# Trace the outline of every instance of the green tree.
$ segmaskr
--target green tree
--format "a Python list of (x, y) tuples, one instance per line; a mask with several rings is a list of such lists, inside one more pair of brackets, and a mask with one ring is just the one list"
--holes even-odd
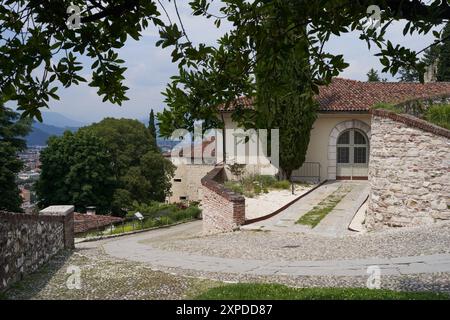
[[(172, 163), (161, 155), (153, 142), (153, 137), (150, 130), (143, 124), (137, 120), (106, 118), (100, 122), (80, 129), (80, 131), (84, 131), (89, 132), (98, 137), (104, 142), (111, 157), (111, 163), (113, 167), (117, 184), (111, 201), (113, 212), (117, 214), (122, 213), (128, 209), (134, 201), (145, 203), (151, 201), (163, 201), (170, 190), (170, 181), (174, 171)], [(162, 161), (156, 162), (149, 162), (150, 155)]]
[(422, 59), (422, 61), (427, 67), (432, 65), (435, 63), (439, 56), (441, 46), (439, 45), (435, 45), (425, 50), (424, 55)]
[[(0, 35), (3, 43), (0, 49), (0, 93), (5, 101), (16, 101), (21, 110), (40, 119), (40, 108), (46, 107), (51, 99), (58, 99), (58, 84), (66, 88), (87, 81), (82, 75), (86, 74), (82, 61), (92, 61), (89, 85), (95, 88), (104, 101), (120, 104), (125, 100), (128, 88), (124, 85), (125, 63), (119, 56), (118, 51), (130, 37), (136, 40), (141, 39), (143, 30), (151, 26), (160, 31), (161, 39), (157, 45), (172, 48), (172, 60), (179, 63), (180, 68), (186, 67), (177, 81), (181, 84), (186, 80), (186, 97), (177, 97), (189, 101), (188, 110), (195, 113), (192, 117), (202, 116), (206, 100), (206, 106), (227, 102), (240, 95), (250, 95), (254, 87), (250, 85), (255, 55), (255, 46), (270, 32), (260, 24), (262, 15), (272, 8), (278, 7), (274, 17), (294, 21), (291, 31), (297, 31), (308, 25), (309, 51), (313, 68), (311, 76), (315, 86), (328, 83), (342, 71), (343, 56), (323, 51), (331, 36), (357, 31), (361, 39), (379, 50), (380, 61), (385, 67), (384, 72), (390, 71), (395, 75), (400, 67), (422, 68), (414, 51), (385, 39), (385, 33), (389, 31), (391, 20), (403, 20), (407, 23), (403, 33), (427, 33), (435, 27), (450, 19), (450, 9), (446, 1), (438, 0), (426, 1), (408, 1), (390, 0), (376, 1), (382, 12), (381, 19), (386, 28), (368, 30), (360, 21), (367, 18), (367, 8), (375, 3), (371, 0), (340, 0), (318, 1), (292, 0), (263, 0), (247, 1), (223, 0), (216, 13), (210, 12), (212, 0), (191, 0), (189, 4), (194, 15), (214, 19), (215, 26), (220, 27), (222, 20), (227, 20), (234, 28), (219, 40), (219, 46), (193, 45), (177, 14), (166, 20), (166, 6), (173, 4), (178, 14), (177, 1), (133, 0), (100, 1), (94, 0), (50, 0), (40, 1), (19, 0), (15, 1), (3, 1), (0, 5)], [(68, 28), (67, 21), (71, 14), (66, 11), (71, 4), (81, 8), (81, 23), (77, 29)], [(209, 82), (204, 83), (203, 78), (208, 78)]]
[(418, 72), (416, 70), (410, 69), (400, 68), (399, 73), (400, 76), (397, 78), (402, 82), (418, 82), (420, 77), (419, 76)]
[(155, 121), (155, 117), (153, 109), (151, 109), (151, 111), (149, 115), (149, 121), (148, 128), (151, 134), (153, 139), (152, 144), (155, 150), (158, 148), (157, 145), (157, 135), (158, 137)]
[[(140, 166), (129, 168), (128, 172), (121, 178), (125, 189), (130, 193), (132, 202), (136, 201), (140, 203), (147, 203), (154, 201), (164, 202), (166, 198), (170, 193), (171, 185), (171, 180), (174, 174), (175, 167), (170, 161), (166, 159), (158, 152), (150, 151), (140, 159)], [(129, 206), (131, 203), (127, 203)]]
[[(306, 151), (309, 143), (312, 126), (316, 118), (317, 105), (314, 100), (311, 79), (310, 57), (306, 49), (308, 45), (305, 27), (300, 33), (289, 31), (294, 22), (289, 20), (268, 19), (263, 22), (268, 25), (264, 27), (272, 32), (260, 44), (261, 50), (270, 50), (258, 59), (256, 69), (256, 101), (254, 110), (247, 110), (249, 116), (240, 123), (253, 128), (279, 128), (279, 151), (280, 167), (287, 179), (291, 178), (292, 171), (299, 168), (305, 160)], [(279, 55), (280, 59), (276, 63), (271, 59), (275, 55)], [(266, 15), (274, 14), (271, 9)], [(299, 41), (301, 36), (304, 41)]]
[(96, 206), (100, 213), (107, 213), (111, 208), (111, 201), (116, 183), (112, 158), (106, 145), (102, 140), (90, 132), (81, 130), (76, 133), (66, 131), (62, 137), (51, 137), (48, 142), (48, 146), (41, 154), (41, 176), (35, 185), (40, 207), (61, 204), (74, 204), (77, 210), (83, 211), (88, 206)]
[(141, 157), (151, 150), (155, 150), (152, 144), (153, 139), (150, 132), (142, 123), (137, 120), (129, 119), (104, 118), (102, 121), (80, 129), (83, 131), (89, 131), (104, 141), (110, 153), (115, 172), (118, 179), (126, 173), (130, 167), (139, 166)]
[(16, 176), (22, 168), (23, 164), (17, 157), (17, 152), (22, 151), (26, 148), (26, 142), (21, 138), (28, 134), (30, 130), (31, 122), (27, 120), (19, 120), (20, 115), (9, 108), (4, 107), (0, 102), (0, 210), (16, 212), (21, 212), (22, 199), (16, 183)]
[(173, 178), (176, 167), (172, 163), (172, 162), (164, 157), (160, 152), (150, 151), (141, 158), (141, 174), (146, 180), (150, 182), (149, 193), (149, 200), (164, 202), (166, 196), (170, 195), (171, 183), (171, 179)]
[(450, 24), (448, 24), (444, 27), (441, 38), (442, 39), (442, 43), (439, 50), (439, 58), (437, 72), (437, 81), (450, 81)]
[(366, 81), (371, 82), (379, 82), (381, 81), (380, 77), (378, 73), (379, 72), (374, 69), (372, 67), (367, 74), (368, 80)]

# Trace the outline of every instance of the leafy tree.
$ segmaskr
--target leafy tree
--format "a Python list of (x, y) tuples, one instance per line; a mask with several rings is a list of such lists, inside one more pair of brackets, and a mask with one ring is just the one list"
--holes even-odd
[(100, 213), (108, 212), (111, 208), (111, 200), (116, 184), (116, 180), (112, 163), (112, 158), (105, 143), (91, 132), (81, 130), (76, 133), (68, 131), (61, 137), (51, 137), (48, 142), (48, 146), (41, 154), (41, 176), (35, 185), (40, 207), (58, 204), (74, 204), (77, 210), (84, 210), (86, 206), (95, 205)]
[[(170, 181), (174, 172), (172, 163), (161, 155), (155, 146), (151, 131), (143, 124), (137, 120), (106, 118), (100, 122), (80, 129), (80, 131), (86, 131), (102, 139), (106, 146), (108, 153), (111, 157), (111, 162), (113, 167), (117, 185), (111, 200), (113, 213), (120, 213), (127, 210), (135, 200), (144, 203), (150, 201), (163, 201), (170, 190)], [(159, 159), (160, 161), (151, 161), (148, 159)]]
[(117, 179), (126, 174), (130, 167), (139, 166), (141, 157), (151, 150), (155, 150), (152, 144), (153, 139), (150, 132), (142, 123), (137, 120), (129, 119), (124, 119), (106, 118), (102, 121), (80, 129), (84, 131), (89, 131), (104, 141), (111, 155), (112, 160)]
[(368, 80), (366, 81), (371, 82), (380, 82), (381, 80), (379, 76), (378, 71), (377, 71), (372, 68), (372, 70), (371, 68), (367, 74)]
[(447, 24), (443, 30), (441, 38), (442, 39), (442, 43), (439, 50), (439, 58), (437, 72), (437, 81), (450, 81), (450, 24)]
[(0, 210), (16, 212), (21, 212), (22, 199), (16, 183), (16, 176), (22, 168), (23, 164), (17, 157), (17, 152), (22, 151), (26, 148), (26, 142), (21, 138), (27, 135), (30, 130), (31, 122), (27, 120), (18, 120), (20, 115), (9, 108), (7, 108), (0, 104)]
[[(192, 90), (181, 90), (177, 98), (189, 102), (187, 109), (195, 114), (189, 118), (207, 118), (203, 107), (229, 101), (239, 95), (251, 95), (253, 89), (251, 75), (255, 60), (255, 46), (270, 32), (260, 24), (264, 13), (272, 7), (277, 6), (276, 18), (287, 19), (293, 22), (291, 31), (297, 31), (308, 25), (309, 50), (313, 67), (311, 76), (315, 86), (328, 83), (343, 70), (343, 57), (338, 54), (327, 53), (323, 49), (331, 36), (356, 31), (360, 34), (361, 39), (379, 48), (380, 60), (386, 68), (382, 72), (391, 71), (394, 75), (400, 67), (414, 67), (423, 71), (415, 52), (383, 38), (392, 20), (403, 20), (407, 22), (404, 33), (426, 33), (450, 18), (450, 9), (446, 1), (438, 0), (426, 1), (410, 1), (388, 0), (377, 1), (382, 13), (381, 17), (384, 28), (368, 30), (360, 21), (367, 18), (367, 9), (374, 1), (334, 0), (322, 1), (288, 0), (263, 0), (247, 1), (223, 0), (218, 13), (210, 12), (211, 0), (193, 0), (189, 2), (194, 15), (201, 15), (214, 20), (215, 25), (219, 27), (222, 20), (228, 20), (234, 28), (221, 39), (217, 48), (202, 44), (194, 47), (177, 15), (164, 24), (161, 12), (166, 15), (165, 5), (174, 5), (177, 13), (177, 0), (166, 1), (152, 0), (145, 1), (133, 0), (100, 1), (94, 0), (46, 0), (42, 1), (18, 0), (7, 0), (0, 4), (0, 92), (5, 101), (16, 101), (20, 109), (40, 119), (40, 108), (47, 106), (50, 99), (58, 99), (57, 84), (68, 87), (85, 81), (82, 60), (83, 56), (92, 61), (90, 86), (95, 88), (104, 101), (120, 104), (126, 99), (127, 88), (124, 84), (125, 67), (117, 52), (125, 43), (128, 37), (139, 40), (143, 30), (152, 26), (160, 30), (161, 40), (158, 44), (163, 47), (173, 46), (172, 57), (182, 69), (179, 78), (174, 80)], [(72, 3), (81, 9), (81, 22), (78, 29), (69, 29), (66, 24), (71, 15), (67, 10)], [(171, 84), (169, 91), (177, 91)], [(202, 78), (213, 80), (205, 83)], [(169, 94), (169, 101), (174, 100)]]
[(419, 80), (419, 75), (417, 71), (412, 69), (410, 69), (400, 68), (399, 73), (400, 77), (398, 79), (402, 82), (418, 82)]
[(153, 109), (151, 109), (151, 111), (149, 115), (149, 121), (148, 128), (150, 132), (153, 139), (152, 144), (155, 150), (158, 148), (157, 145), (157, 131), (155, 122), (155, 118)]
[(422, 59), (422, 61), (427, 67), (432, 65), (435, 63), (439, 56), (441, 46), (439, 45), (435, 45), (425, 50), (424, 55)]
[(141, 163), (140, 170), (142, 175), (146, 180), (150, 182), (150, 187), (148, 190), (149, 196), (149, 200), (158, 201), (163, 202), (170, 193), (171, 185), (171, 180), (174, 175), (175, 170), (175, 166), (160, 153), (154, 151), (150, 151), (141, 158)]
[[(265, 50), (265, 54), (260, 56), (256, 68), (256, 99), (255, 110), (247, 110), (247, 117), (239, 117), (244, 125), (255, 128), (279, 128), (279, 152), (280, 166), (287, 179), (290, 179), (292, 171), (299, 168), (303, 164), (310, 138), (310, 132), (316, 117), (317, 104), (315, 103), (311, 80), (310, 55), (306, 51), (308, 44), (306, 34), (306, 28), (300, 30), (300, 34), (296, 31), (290, 31), (293, 22), (289, 18), (284, 20), (274, 19), (264, 20), (265, 28), (272, 31), (259, 45)], [(268, 11), (266, 16), (273, 14), (273, 10), (281, 10), (282, 6)], [(275, 62), (271, 59), (274, 55), (278, 55), (280, 59)], [(302, 37), (303, 41), (298, 40)]]
[[(179, 73), (165, 91), (167, 109), (158, 115), (162, 136), (169, 136), (174, 129), (181, 128), (191, 130), (197, 120), (204, 120), (204, 129), (218, 127), (221, 121), (216, 108), (221, 104), (226, 108), (238, 98), (244, 96), (254, 98), (253, 110), (245, 111), (238, 102), (232, 116), (241, 126), (248, 127), (255, 123), (271, 106), (260, 97), (266, 96), (270, 102), (270, 94), (276, 100), (278, 96), (277, 91), (284, 90), (285, 96), (297, 101), (297, 105), (309, 110), (306, 125), (313, 116), (312, 106), (308, 103), (310, 92), (318, 93), (319, 86), (328, 84), (348, 66), (340, 54), (334, 54), (326, 51), (327, 43), (332, 35), (338, 36), (353, 31), (360, 33), (360, 39), (379, 48), (378, 55), (383, 66), (382, 72), (391, 72), (394, 76), (401, 67), (417, 69), (423, 75), (424, 67), (418, 60), (415, 52), (396, 44), (384, 38), (391, 21), (404, 19), (408, 21), (404, 29), (404, 34), (420, 31), (425, 33), (450, 13), (447, 5), (437, 1), (429, 6), (416, 2), (381, 1), (377, 3), (382, 10), (381, 29), (367, 29), (360, 21), (367, 18), (366, 11), (371, 2), (367, 1), (337, 1), (311, 2), (287, 0), (259, 1), (224, 1), (220, 10), (221, 16), (210, 12), (209, 1), (196, 0), (190, 2), (195, 15), (202, 15), (213, 20), (218, 26), (223, 18), (233, 25), (232, 29), (218, 41), (218, 46), (201, 46), (193, 49), (185, 32), (175, 33), (161, 33), (162, 40), (157, 44), (163, 47), (173, 46), (172, 58), (179, 63)], [(282, 69), (279, 65), (286, 59), (286, 53), (291, 51), (295, 47), (299, 48), (297, 54), (301, 56), (308, 56), (310, 69), (303, 87), (282, 88), (269, 76), (273, 70), (275, 75)], [(297, 148), (297, 160), (305, 157), (301, 148)], [(276, 122), (265, 121), (266, 128), (273, 128)], [(275, 43), (267, 40), (273, 38), (278, 33), (279, 42)], [(279, 125), (282, 130), (293, 123), (287, 123)], [(265, 68), (265, 77), (260, 77), (261, 68)], [(292, 77), (292, 82), (297, 83), (295, 76), (288, 72)], [(267, 119), (275, 119), (275, 111)], [(309, 135), (303, 135), (305, 145)], [(301, 104), (299, 96), (306, 100)], [(276, 106), (272, 108), (283, 114)], [(292, 32), (298, 35), (292, 38)], [(283, 104), (277, 101), (278, 107)], [(266, 86), (261, 82), (267, 82)]]

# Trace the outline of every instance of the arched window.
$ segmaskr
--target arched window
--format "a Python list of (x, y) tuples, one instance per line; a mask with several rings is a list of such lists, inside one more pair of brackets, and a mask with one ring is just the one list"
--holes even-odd
[(366, 164), (368, 161), (368, 141), (364, 133), (356, 129), (350, 129), (343, 132), (339, 137), (337, 141), (337, 164)]

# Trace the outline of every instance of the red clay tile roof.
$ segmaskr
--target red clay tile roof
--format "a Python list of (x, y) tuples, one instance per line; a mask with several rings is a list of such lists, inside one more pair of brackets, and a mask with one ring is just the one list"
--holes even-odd
[(118, 217), (114, 217), (105, 215), (88, 215), (86, 214), (74, 213), (74, 233), (77, 234), (86, 232), (90, 230), (94, 230), (98, 228), (100, 229), (109, 225), (113, 223), (117, 223), (122, 221), (123, 219)]
[[(320, 87), (320, 91), (317, 97), (320, 106), (319, 111), (367, 111), (373, 106), (378, 103), (392, 103), (397, 104), (414, 100), (421, 100), (444, 97), (442, 96), (450, 97), (450, 82), (438, 82), (422, 84), (418, 83), (394, 82), (364, 82), (339, 78), (335, 78), (329, 86)], [(232, 111), (238, 105), (247, 108), (251, 107), (253, 101), (251, 98), (241, 97), (227, 107), (224, 105), (219, 105), (219, 110), (223, 112)]]

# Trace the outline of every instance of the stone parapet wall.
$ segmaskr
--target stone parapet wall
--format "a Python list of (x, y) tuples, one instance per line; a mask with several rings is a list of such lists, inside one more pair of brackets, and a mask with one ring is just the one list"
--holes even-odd
[(222, 183), (226, 180), (226, 174), (223, 167), (217, 167), (211, 171), (201, 180), (203, 188), (202, 192), (203, 196), (201, 203), (202, 208), (203, 226), (204, 233), (230, 232), (235, 230), (245, 223), (245, 198), (242, 196), (224, 187)]
[(74, 248), (74, 239), (73, 206), (69, 210), (67, 206), (65, 212), (58, 212), (35, 214), (12, 213), (0, 211), (0, 292), (9, 287), (13, 283), (22, 279), (24, 275), (28, 274), (36, 270), (47, 261), (55, 254), (62, 249), (70, 249)]
[(450, 131), (409, 115), (398, 114), (384, 110), (372, 110), (369, 179), (371, 187), (366, 220), (367, 229), (372, 230), (393, 227), (413, 226), (432, 223), (437, 221), (450, 219)]

